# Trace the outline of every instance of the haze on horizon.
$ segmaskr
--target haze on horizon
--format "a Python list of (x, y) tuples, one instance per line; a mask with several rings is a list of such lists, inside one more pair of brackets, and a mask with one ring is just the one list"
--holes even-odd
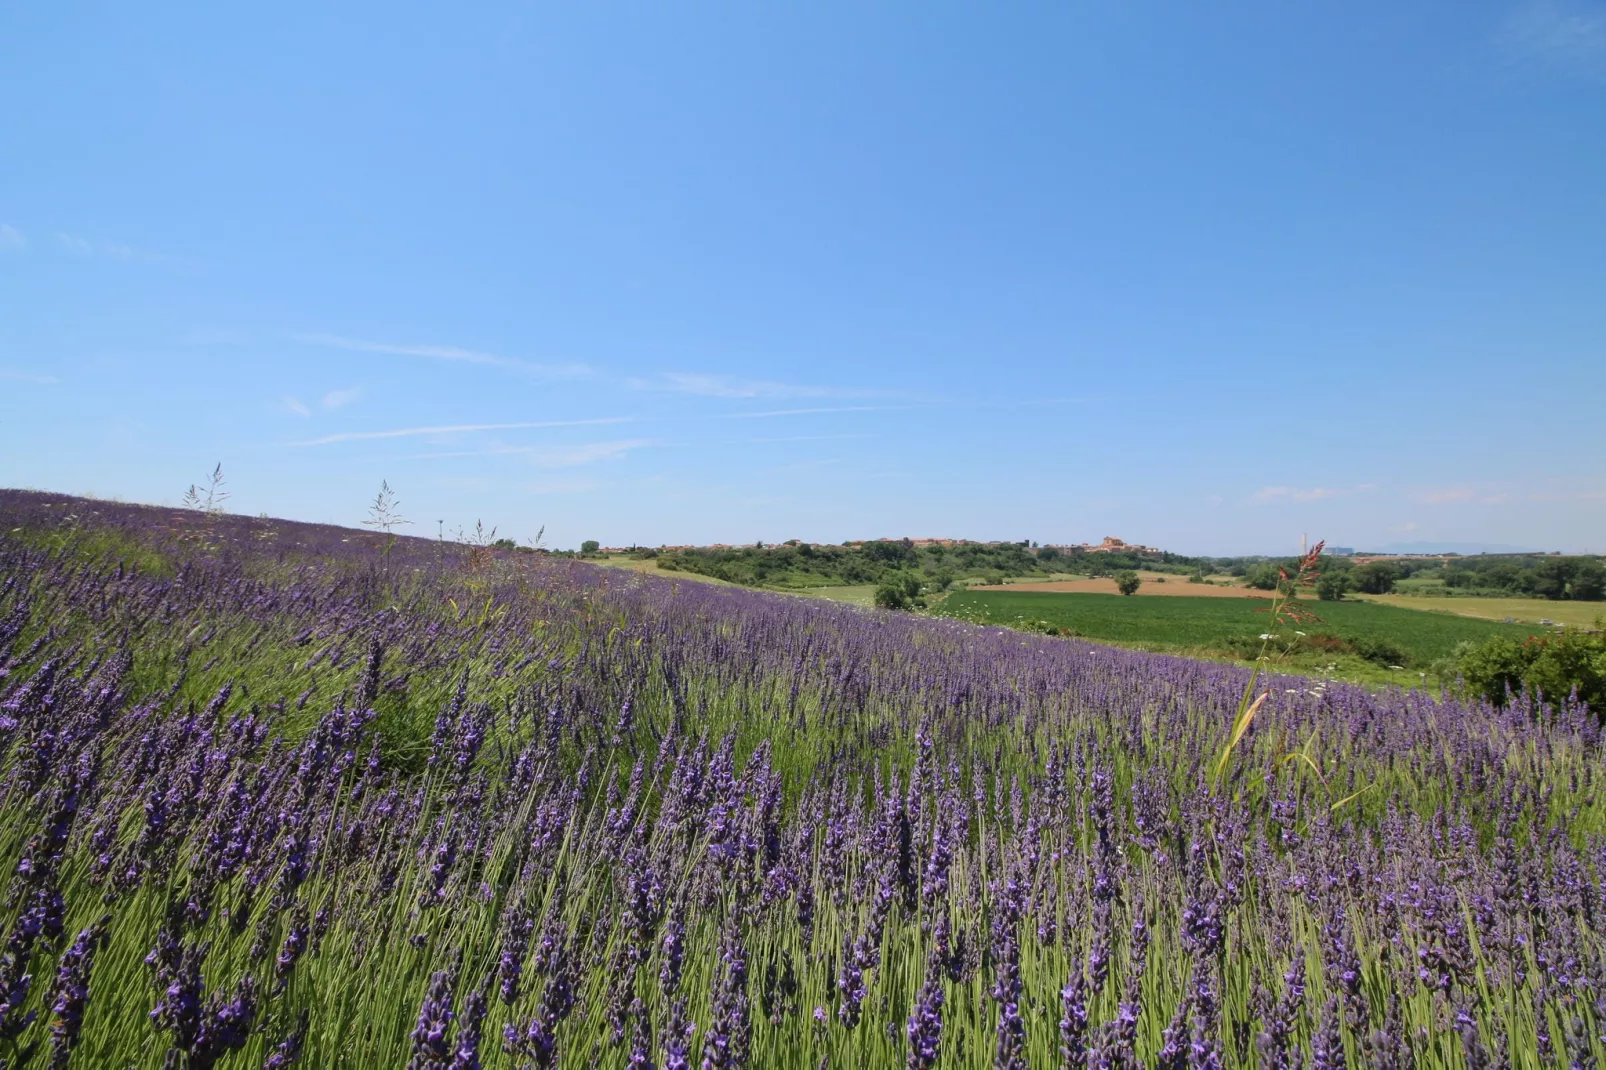
[(1444, 0), (1301, 10), (1265, 3), (1053, 7), (587, 5), (543, 10), (502, 2), (441, 7), (289, 2), (266, 16), (189, 2), (135, 9), (13, 4), (0, 25), (0, 484), (170, 504), (221, 460), (237, 511), (356, 525), (385, 478), (422, 536), (482, 520), (521, 540), (544, 525), (551, 546), (848, 540), (899, 535), (1096, 543), (1105, 534), (1194, 555), (1293, 551), (1302, 533), (1352, 547), (1455, 543), (1606, 553), (1606, 0)]

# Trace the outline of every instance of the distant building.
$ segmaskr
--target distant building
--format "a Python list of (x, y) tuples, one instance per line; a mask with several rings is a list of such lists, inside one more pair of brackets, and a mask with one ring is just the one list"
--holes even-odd
[(1097, 546), (1087, 545), (1083, 547), (1089, 553), (1101, 553), (1118, 552), (1142, 554), (1158, 554), (1164, 552), (1159, 549), (1138, 544), (1129, 544), (1119, 538), (1107, 536)]
[(1353, 556), (1355, 552), (1354, 547), (1328, 546), (1323, 550), (1325, 554), (1337, 556)]

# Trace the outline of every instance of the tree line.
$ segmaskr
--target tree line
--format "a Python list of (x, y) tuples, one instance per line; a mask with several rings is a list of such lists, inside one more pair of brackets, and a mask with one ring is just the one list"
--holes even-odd
[(1098, 552), (1036, 545), (1029, 540), (1017, 542), (969, 542), (917, 544), (908, 539), (888, 539), (841, 545), (813, 544), (795, 540), (776, 545), (644, 551), (642, 556), (656, 556), (660, 570), (693, 572), (748, 586), (791, 588), (896, 583), (904, 587), (915, 584), (915, 593), (946, 590), (959, 578), (976, 577), (994, 581), (1028, 576), (1111, 576), (1118, 572), (1142, 569), (1186, 575), (1198, 570), (1206, 560), (1168, 553)]

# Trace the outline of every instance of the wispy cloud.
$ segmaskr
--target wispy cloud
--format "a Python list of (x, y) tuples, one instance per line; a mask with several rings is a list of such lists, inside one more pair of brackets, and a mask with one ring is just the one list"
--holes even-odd
[(654, 379), (631, 378), (625, 381), (631, 389), (656, 390), (696, 396), (732, 399), (771, 399), (888, 396), (888, 391), (804, 385), (765, 380), (756, 380), (715, 374), (665, 373)]
[(650, 439), (627, 439), (622, 440), (530, 449), (529, 453), (530, 459), (536, 466), (544, 468), (563, 468), (580, 466), (601, 461), (622, 459), (632, 451), (662, 445), (661, 441)]
[(556, 446), (500, 446), (470, 450), (439, 451), (410, 455), (405, 459), (426, 460), (497, 456), (519, 456), (527, 458), (537, 468), (561, 468), (574, 467), (605, 460), (621, 459), (634, 450), (664, 445), (659, 439), (627, 439), (612, 441)]
[(1527, 0), (1514, 11), (1501, 28), (1497, 41), (1510, 63), (1542, 67), (1566, 75), (1592, 80), (1606, 80), (1606, 4), (1598, 0)]
[[(1261, 488), (1252, 495), (1252, 502), (1265, 503), (1288, 501), (1304, 503), (1329, 499), (1353, 492), (1349, 489), (1318, 487), (1305, 488), (1282, 486), (1267, 486)], [(1365, 487), (1353, 489), (1370, 489)]]
[(879, 437), (870, 433), (843, 433), (841, 434), (807, 435), (757, 437), (745, 439), (749, 443), (791, 443), (866, 439)]
[(863, 406), (816, 407), (727, 414), (721, 418), (734, 419), (749, 419), (817, 414), (883, 411), (902, 409), (908, 406), (893, 406), (865, 405)]
[(295, 340), (305, 344), (352, 351), (407, 356), (496, 367), (529, 374), (553, 377), (573, 377), (587, 375), (591, 371), (585, 365), (576, 363), (558, 364), (542, 364), (465, 348), (429, 345), (405, 345), (354, 339), (327, 333), (305, 333), (292, 335)]
[(0, 250), (21, 250), (27, 247), (27, 240), (21, 232), (8, 224), (0, 224)]
[(280, 398), (280, 404), (285, 410), (302, 418), (307, 418), (311, 417), (311, 411), (305, 404), (295, 397), (286, 395)]
[(1424, 504), (1435, 505), (1465, 503), (1497, 504), (1509, 500), (1509, 494), (1502, 492), (1476, 489), (1469, 486), (1459, 486), (1422, 491), (1417, 496), (1417, 500)]
[(55, 385), (59, 383), (59, 379), (51, 375), (26, 371), (21, 369), (0, 367), (0, 381), (24, 383), (36, 385)]
[(74, 255), (116, 260), (126, 262), (166, 263), (172, 259), (165, 255), (135, 248), (122, 243), (93, 241), (76, 235), (58, 232), (55, 236), (61, 248)]
[(437, 450), (419, 453), (400, 455), (399, 460), (429, 460), (474, 457), (484, 457), (528, 454), (532, 448), (528, 446), (503, 446), (458, 450)]
[(589, 419), (556, 421), (532, 421), (501, 423), (416, 427), (373, 431), (347, 432), (328, 435), (316, 439), (289, 443), (293, 446), (317, 446), (349, 441), (354, 441), (525, 429), (531, 429), (612, 424), (631, 422), (633, 417), (609, 417)]
[(321, 400), (321, 405), (326, 409), (337, 409), (342, 408), (357, 399), (361, 393), (360, 388), (353, 388), (333, 390), (325, 394)]

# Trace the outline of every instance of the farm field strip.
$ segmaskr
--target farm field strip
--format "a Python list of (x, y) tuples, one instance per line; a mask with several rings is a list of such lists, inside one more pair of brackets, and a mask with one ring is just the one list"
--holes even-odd
[(1533, 623), (1545, 618), (1567, 626), (1588, 628), (1601, 627), (1606, 617), (1606, 602), (1560, 601), (1535, 598), (1510, 598), (1490, 596), (1434, 597), (1427, 595), (1351, 595), (1354, 599), (1397, 608), (1501, 621), (1508, 617), (1520, 622)]
[[(1120, 598), (1101, 594), (1018, 592), (979, 589), (951, 594), (938, 609), (943, 615), (981, 622), (1042, 621), (1073, 630), (1076, 635), (1090, 639), (1184, 649), (1226, 648), (1230, 643), (1252, 638), (1270, 627), (1264, 616), (1255, 613), (1270, 606), (1269, 599), (1247, 605), (1241, 600), (1217, 600), (1186, 597)], [(1460, 641), (1480, 640), (1496, 634), (1520, 637), (1548, 634), (1543, 627), (1498, 623), (1467, 617), (1425, 613), (1361, 602), (1346, 601), (1314, 604), (1322, 622), (1303, 626), (1297, 630), (1397, 643), (1423, 664), (1447, 656)]]

